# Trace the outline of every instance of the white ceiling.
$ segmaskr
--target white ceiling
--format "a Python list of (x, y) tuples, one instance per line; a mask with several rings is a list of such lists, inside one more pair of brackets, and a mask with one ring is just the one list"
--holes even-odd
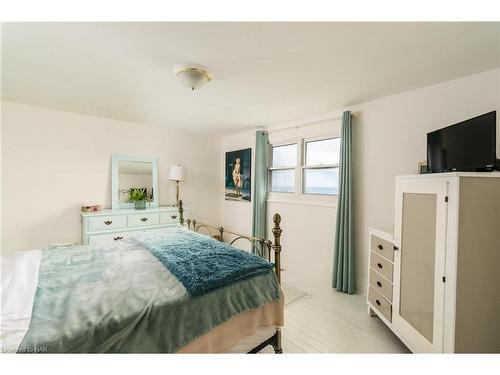
[[(3, 23), (2, 28), (2, 97), (6, 100), (145, 124), (204, 132), (229, 132), (284, 122), (333, 110), (369, 100), (487, 70), (500, 66), (500, 23)], [(206, 65), (214, 72), (214, 80), (201, 90), (192, 92), (181, 86), (173, 72), (174, 65), (190, 62)]]

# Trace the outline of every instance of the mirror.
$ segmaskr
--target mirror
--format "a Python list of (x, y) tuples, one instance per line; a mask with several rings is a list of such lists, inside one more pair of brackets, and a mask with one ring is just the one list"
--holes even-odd
[(129, 203), (129, 193), (131, 189), (136, 189), (144, 193), (147, 201), (153, 201), (152, 176), (152, 163), (121, 160), (122, 161), (118, 161), (118, 197), (119, 203)]
[(117, 155), (112, 155), (112, 209), (125, 208), (134, 208), (134, 202), (130, 196), (130, 192), (134, 190), (144, 193), (147, 202), (145, 207), (158, 207), (158, 159), (154, 158), (137, 156)]

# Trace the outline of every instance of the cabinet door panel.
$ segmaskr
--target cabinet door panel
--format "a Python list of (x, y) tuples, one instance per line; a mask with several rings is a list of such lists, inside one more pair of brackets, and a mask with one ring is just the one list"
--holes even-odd
[(400, 316), (428, 340), (433, 342), (434, 308), (434, 280), (435, 268), (436, 204), (437, 194), (403, 193), (402, 233), (401, 237), (400, 288), (400, 295), (399, 310)]
[(445, 181), (399, 181), (396, 190), (396, 229), (395, 233), (399, 251), (395, 252), (394, 265), (394, 292), (393, 321), (395, 329), (405, 338), (414, 352), (443, 352), (444, 288), (442, 278), (445, 274), (446, 229), (447, 217), (447, 204), (445, 199), (449, 184)]

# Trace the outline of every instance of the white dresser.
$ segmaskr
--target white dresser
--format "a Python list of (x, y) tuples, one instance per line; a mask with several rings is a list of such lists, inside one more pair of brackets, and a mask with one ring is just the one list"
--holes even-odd
[(500, 173), (449, 173), (396, 177), (395, 223), (394, 234), (370, 229), (368, 291), (367, 303), (370, 313), (378, 315), (391, 330), (415, 353), (500, 353)]
[[(110, 209), (97, 212), (82, 212), (82, 240), (83, 244), (93, 244), (98, 242), (119, 241), (131, 236), (136, 233), (144, 231), (160, 231), (167, 227), (175, 226), (179, 224), (179, 213), (177, 207), (159, 207), (157, 208), (149, 208), (144, 210), (126, 209)], [(184, 207), (184, 219), (187, 219), (189, 210)]]
[(390, 325), (392, 321), (393, 286), (394, 282), (394, 236), (387, 231), (369, 228), (369, 242), (368, 297), (367, 301), (370, 311), (377, 311), (386, 324)]

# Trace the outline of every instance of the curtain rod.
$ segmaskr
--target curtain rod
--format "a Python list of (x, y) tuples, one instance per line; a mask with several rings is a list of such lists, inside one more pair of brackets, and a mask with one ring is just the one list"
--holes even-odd
[[(294, 125), (286, 127), (273, 130), (267, 130), (268, 134), (284, 131), (292, 129), (296, 129), (303, 128), (315, 125), (318, 123), (330, 120), (334, 120), (341, 119), (342, 115), (332, 117), (328, 117), (314, 121), (310, 123), (306, 123), (302, 125)], [(357, 117), (357, 113), (352, 111), (351, 116), (353, 117)]]

